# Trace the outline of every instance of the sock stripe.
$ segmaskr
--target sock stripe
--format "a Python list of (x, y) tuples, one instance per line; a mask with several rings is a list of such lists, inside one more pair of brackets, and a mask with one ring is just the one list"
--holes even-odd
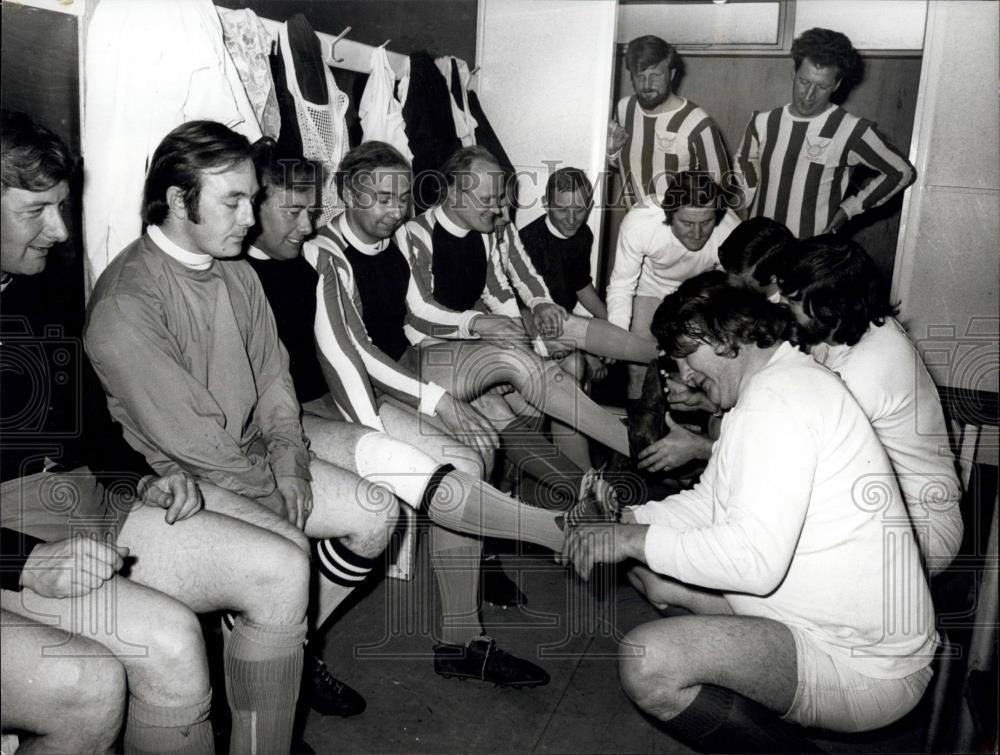
[(425, 488), (422, 496), (420, 505), (423, 510), (428, 510), (437, 490), (446, 476), (455, 470), (454, 466), (450, 464), (444, 464), (436, 469), (432, 474)]
[[(328, 539), (314, 542), (314, 547), (321, 574), (332, 582), (348, 587), (354, 587), (365, 580), (373, 568), (375, 561), (371, 559), (367, 559), (351, 552), (336, 539)], [(345, 554), (349, 554), (350, 558), (345, 558)]]

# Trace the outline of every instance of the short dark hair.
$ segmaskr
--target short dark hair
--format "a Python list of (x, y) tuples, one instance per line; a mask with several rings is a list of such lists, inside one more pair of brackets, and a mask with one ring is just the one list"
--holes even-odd
[(566, 167), (554, 171), (547, 180), (545, 191), (546, 201), (551, 204), (557, 192), (573, 192), (580, 191), (589, 205), (593, 195), (593, 186), (586, 174), (582, 169), (574, 167)]
[(668, 61), (668, 69), (677, 69), (680, 65), (680, 59), (679, 55), (674, 47), (661, 38), (653, 35), (646, 35), (633, 39), (628, 43), (625, 57), (627, 70), (633, 73), (637, 73), (650, 67), (655, 66), (665, 60)]
[(741, 346), (750, 345), (766, 348), (781, 342), (790, 328), (791, 318), (787, 308), (772, 304), (760, 293), (744, 286), (732, 285), (726, 273), (719, 271), (708, 271), (686, 281), (673, 293), (666, 296), (655, 312), (650, 328), (661, 349), (675, 359), (693, 353), (699, 343), (709, 344), (719, 356), (735, 357), (739, 353)]
[(843, 89), (847, 89), (859, 80), (863, 73), (863, 61), (848, 37), (840, 32), (817, 27), (807, 30), (793, 41), (791, 50), (796, 72), (805, 58), (809, 58), (815, 65), (822, 67), (835, 66), (839, 72), (839, 78)]
[(336, 177), (338, 190), (343, 194), (345, 187), (356, 187), (360, 175), (369, 174), (379, 168), (397, 168), (404, 171), (411, 172), (413, 168), (402, 153), (390, 144), (379, 141), (369, 141), (352, 148), (344, 157), (337, 172)]
[(818, 326), (813, 334), (813, 339), (824, 340), (832, 336), (835, 343), (855, 345), (871, 324), (880, 325), (899, 311), (890, 301), (885, 282), (870, 256), (855, 241), (831, 234), (827, 234), (800, 241), (782, 257), (782, 265), (775, 272), (782, 295), (802, 303), (803, 310)]
[(716, 209), (716, 224), (725, 216), (728, 202), (726, 196), (708, 172), (694, 171), (683, 171), (670, 176), (660, 206), (665, 211), (667, 223), (671, 222), (674, 212), (685, 207), (712, 208)]
[(307, 159), (300, 153), (293, 150), (269, 137), (263, 137), (252, 144), (252, 157), (259, 185), (263, 191), (258, 198), (262, 201), (270, 191), (270, 187), (278, 187), (291, 190), (315, 189), (318, 203), (321, 199), (322, 186), (324, 182), (323, 165), (319, 162)]
[(719, 246), (718, 252), (720, 264), (729, 274), (740, 275), (753, 268), (753, 279), (761, 285), (768, 285), (773, 274), (769, 264), (772, 259), (794, 244), (795, 240), (789, 229), (784, 225), (772, 219), (761, 216), (749, 219), (739, 224)]
[(25, 113), (3, 109), (0, 115), (0, 184), (3, 190), (12, 188), (35, 192), (47, 191), (59, 183), (70, 180), (76, 169), (77, 161), (61, 139), (52, 131), (36, 122)]
[(201, 175), (204, 171), (229, 168), (245, 160), (252, 160), (253, 154), (249, 140), (220, 123), (206, 120), (197, 120), (185, 123), (172, 130), (160, 143), (153, 154), (144, 187), (142, 210), (143, 222), (147, 225), (158, 225), (165, 220), (168, 214), (167, 190), (173, 185), (181, 189), (190, 220), (199, 223), (198, 209), (202, 180)]
[(470, 172), (472, 164), (477, 160), (491, 163), (497, 166), (498, 172), (503, 172), (497, 159), (489, 150), (477, 145), (460, 147), (445, 161), (440, 170), (448, 187), (454, 186), (457, 177)]

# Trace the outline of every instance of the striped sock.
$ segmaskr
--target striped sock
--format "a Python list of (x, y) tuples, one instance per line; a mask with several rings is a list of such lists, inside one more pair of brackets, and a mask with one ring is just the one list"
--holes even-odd
[(322, 627), (324, 623), (355, 588), (363, 583), (380, 559), (371, 559), (356, 554), (338, 540), (332, 538), (313, 542), (314, 560), (318, 567), (320, 577), (318, 587), (318, 595), (315, 627)]

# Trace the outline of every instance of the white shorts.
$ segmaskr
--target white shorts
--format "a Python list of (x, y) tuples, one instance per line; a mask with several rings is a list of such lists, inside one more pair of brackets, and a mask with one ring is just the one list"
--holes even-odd
[(920, 700), (933, 674), (930, 664), (907, 676), (896, 679), (882, 679), (866, 676), (850, 668), (839, 659), (820, 648), (802, 628), (787, 625), (795, 640), (798, 672), (797, 688), (791, 707), (781, 718), (805, 726), (814, 726), (833, 731), (849, 733), (872, 730), (892, 723), (910, 711)]

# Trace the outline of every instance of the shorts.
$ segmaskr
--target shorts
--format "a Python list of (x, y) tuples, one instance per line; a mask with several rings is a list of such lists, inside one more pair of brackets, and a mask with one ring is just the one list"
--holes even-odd
[(66, 539), (77, 533), (108, 535), (115, 539), (135, 501), (133, 492), (107, 491), (86, 466), (71, 470), (51, 472), (43, 471), (24, 477), (12, 479), (0, 484), (0, 521), (3, 527), (16, 530), (48, 542)]
[(781, 718), (805, 726), (814, 726), (837, 732), (851, 733), (873, 730), (894, 722), (913, 709), (922, 697), (933, 674), (930, 664), (904, 677), (895, 679), (883, 679), (866, 676), (852, 669), (840, 659), (826, 652), (801, 628), (787, 625), (793, 635), (796, 647), (798, 678), (795, 696), (791, 706)]

